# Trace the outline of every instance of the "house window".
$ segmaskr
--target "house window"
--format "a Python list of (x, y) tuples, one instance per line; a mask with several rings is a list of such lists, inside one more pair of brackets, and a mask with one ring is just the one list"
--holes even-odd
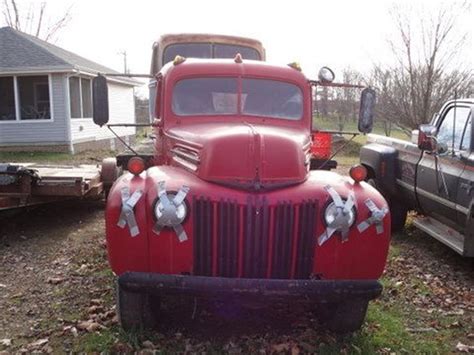
[(39, 76), (20, 76), (0, 77), (0, 121), (37, 120), (51, 120), (51, 103), (49, 78), (46, 74)]
[(43, 120), (51, 118), (48, 76), (26, 76), (22, 77), (18, 77), (17, 79), (19, 102), (21, 120)]
[(16, 119), (15, 98), (14, 89), (14, 77), (0, 77), (0, 121), (8, 121)]
[(92, 83), (90, 79), (84, 78), (74, 77), (70, 77), (69, 80), (70, 107), (71, 114), (71, 118), (92, 118)]

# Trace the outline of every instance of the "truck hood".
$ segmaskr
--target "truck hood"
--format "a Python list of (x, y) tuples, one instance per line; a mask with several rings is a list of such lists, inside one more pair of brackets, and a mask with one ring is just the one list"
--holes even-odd
[(176, 126), (168, 130), (167, 134), (171, 141), (170, 149), (172, 165), (179, 165), (194, 172), (203, 180), (246, 189), (270, 189), (299, 183), (305, 180), (309, 169), (310, 147), (310, 137), (303, 128), (273, 127), (247, 123), (225, 124), (201, 124)]

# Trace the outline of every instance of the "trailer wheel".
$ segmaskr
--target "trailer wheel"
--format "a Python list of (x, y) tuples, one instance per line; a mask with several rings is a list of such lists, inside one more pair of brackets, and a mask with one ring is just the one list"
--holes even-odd
[(121, 174), (121, 171), (117, 165), (116, 158), (106, 158), (102, 161), (101, 172), (101, 177), (104, 188), (105, 199), (107, 199), (108, 195), (113, 184)]
[(406, 223), (407, 215), (408, 210), (406, 206), (401, 203), (397, 200), (387, 196), (379, 189), (376, 180), (373, 178), (369, 178), (367, 181), (368, 184), (375, 188), (381, 193), (383, 194), (388, 203), (390, 211), (391, 219), (391, 232), (398, 232), (402, 231)]
[(333, 332), (341, 334), (354, 332), (358, 330), (362, 327), (366, 314), (368, 305), (368, 300), (360, 299), (344, 301), (336, 303), (326, 303), (318, 305), (317, 311), (317, 315), (323, 327)]
[(123, 329), (127, 331), (134, 329), (151, 329), (155, 327), (157, 323), (157, 318), (159, 307), (159, 300), (158, 298), (146, 293), (137, 293), (125, 290), (117, 282), (117, 310), (120, 323)]

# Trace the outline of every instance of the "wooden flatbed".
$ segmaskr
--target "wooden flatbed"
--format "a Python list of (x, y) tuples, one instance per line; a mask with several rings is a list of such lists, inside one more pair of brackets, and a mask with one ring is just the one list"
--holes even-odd
[(77, 166), (59, 165), (49, 165), (34, 163), (2, 163), (0, 166), (0, 210), (15, 208), (44, 203), (68, 199), (96, 198), (102, 194), (104, 188), (101, 176), (101, 167), (98, 165), (81, 165)]

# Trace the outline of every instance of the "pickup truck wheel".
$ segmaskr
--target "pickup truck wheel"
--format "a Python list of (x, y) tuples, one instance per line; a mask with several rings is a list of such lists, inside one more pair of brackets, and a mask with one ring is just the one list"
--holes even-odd
[(125, 290), (117, 282), (117, 308), (119, 320), (121, 325), (124, 330), (141, 329), (151, 329), (155, 327), (157, 322), (156, 319), (157, 311), (159, 307), (159, 300), (151, 295), (146, 293), (137, 293)]
[(398, 232), (402, 231), (405, 225), (408, 211), (406, 207), (403, 204), (396, 200), (388, 197), (379, 189), (376, 180), (373, 178), (369, 178), (367, 181), (368, 184), (375, 188), (381, 193), (383, 194), (388, 203), (390, 211), (391, 219), (391, 232)]
[(336, 303), (330, 303), (320, 304), (317, 309), (317, 315), (321, 323), (324, 328), (339, 334), (350, 333), (359, 330), (363, 324), (366, 315), (368, 304), (368, 300), (362, 300), (353, 300), (343, 301)]

